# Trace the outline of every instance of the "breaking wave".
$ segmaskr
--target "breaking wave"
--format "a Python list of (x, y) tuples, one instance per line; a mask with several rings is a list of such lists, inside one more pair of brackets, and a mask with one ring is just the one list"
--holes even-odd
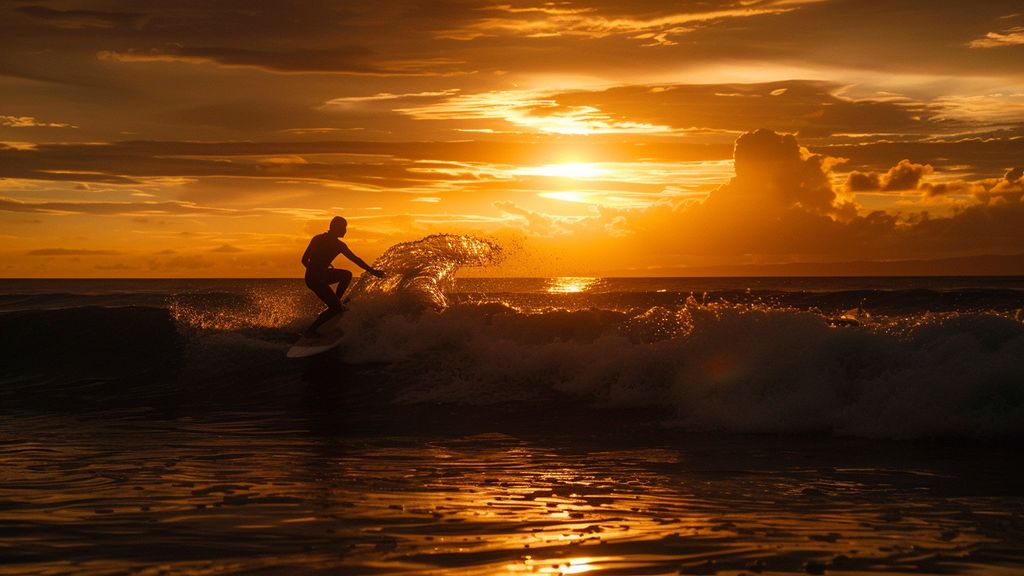
[[(365, 275), (354, 285), (351, 307), (342, 320), (345, 339), (331, 357), (316, 359), (359, 370), (359, 386), (382, 385), (398, 391), (388, 402), (420, 406), (522, 406), (555, 422), (567, 402), (593, 410), (595, 422), (617, 417), (623, 428), (640, 424), (704, 432), (745, 433), (820, 433), (888, 438), (1017, 436), (1024, 433), (1024, 338), (1019, 291), (1007, 288), (940, 293), (832, 290), (813, 292), (778, 289), (768, 296), (735, 288), (697, 297), (667, 290), (655, 278), (607, 291), (591, 281), (591, 293), (572, 294), (534, 279), (506, 279), (497, 292), (466, 291), (454, 282), (455, 273), (464, 266), (484, 266), (501, 260), (500, 246), (471, 236), (436, 235), (392, 247), (374, 263), (390, 274), (382, 280)], [(70, 293), (8, 297), (10, 311), (0, 314), (0, 345), (5, 351), (0, 400), (6, 406), (45, 405), (63, 397), (66, 409), (171, 394), (179, 399), (212, 398), (277, 406), (302, 394), (305, 364), (284, 358), (285, 351), (318, 308), (299, 280), (240, 283), (165, 294), (157, 305), (150, 289), (141, 307), (137, 295), (78, 297)], [(920, 302), (936, 302), (935, 311), (922, 310)], [(339, 373), (337, 387), (354, 385)]]
[(392, 374), (409, 382), (402, 399), (406, 402), (485, 404), (533, 400), (542, 406), (553, 392), (570, 395), (598, 407), (651, 407), (651, 418), (662, 418), (659, 408), (670, 408), (662, 424), (698, 431), (799, 433), (816, 432), (875, 437), (974, 436), (1021, 434), (1024, 428), (1024, 325), (1011, 317), (989, 314), (949, 314), (897, 319), (879, 325), (837, 325), (814, 312), (723, 304), (707, 305), (692, 301), (677, 308), (653, 308), (637, 313), (598, 310), (522, 312), (500, 304), (463, 304), (434, 315), (389, 317), (371, 327), (367, 323), (345, 343), (342, 354), (349, 362), (384, 362), (392, 364)]

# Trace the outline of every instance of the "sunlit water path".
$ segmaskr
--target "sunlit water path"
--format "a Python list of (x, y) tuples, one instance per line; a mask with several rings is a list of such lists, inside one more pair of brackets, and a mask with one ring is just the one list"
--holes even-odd
[(1014, 480), (1000, 476), (1000, 451), (953, 455), (930, 445), (878, 447), (872, 455), (863, 442), (736, 438), (694, 438), (682, 446), (610, 440), (522, 439), (507, 435), (357, 437), (318, 433), (309, 422), (282, 420), (279, 414), (221, 416), (144, 422), (126, 416), (117, 425), (90, 419), (27, 417), (2, 420), (0, 491), (3, 574), (223, 573), (237, 571), (290, 574), (323, 571), (346, 574), (660, 574), (759, 571), (866, 573), (899, 572), (1008, 574), (1024, 560), (1024, 505)]

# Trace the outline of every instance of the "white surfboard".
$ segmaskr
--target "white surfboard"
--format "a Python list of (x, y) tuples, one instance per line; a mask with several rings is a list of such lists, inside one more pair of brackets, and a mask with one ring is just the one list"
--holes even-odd
[(319, 328), (320, 335), (313, 337), (304, 336), (289, 349), (286, 355), (289, 358), (301, 358), (313, 356), (330, 350), (336, 347), (343, 339), (343, 334), (339, 326), (340, 320), (343, 314), (340, 314)]

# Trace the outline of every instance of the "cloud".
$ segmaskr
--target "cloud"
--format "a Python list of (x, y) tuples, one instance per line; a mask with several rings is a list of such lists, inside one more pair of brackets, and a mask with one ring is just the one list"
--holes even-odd
[(357, 108), (369, 104), (429, 98), (436, 98), (450, 96), (458, 93), (459, 89), (450, 89), (439, 91), (427, 91), (411, 93), (403, 93), (397, 94), (393, 93), (383, 92), (367, 96), (352, 96), (333, 98), (324, 103), (321, 108), (330, 110), (335, 109), (339, 109), (344, 110)]
[(731, 181), (711, 194), (708, 203), (750, 203), (760, 210), (770, 207), (788, 209), (797, 206), (810, 212), (827, 213), (833, 209), (836, 198), (828, 177), (828, 172), (834, 160), (818, 154), (813, 154), (798, 144), (795, 136), (788, 134), (778, 134), (766, 128), (742, 135), (736, 142), (734, 155), (736, 175)]
[[(468, 94), (457, 94), (436, 102), (418, 105), (395, 108), (396, 111), (418, 120), (435, 120), (466, 121), (495, 119), (504, 121), (520, 129), (532, 132), (563, 134), (643, 134), (672, 132), (671, 127), (610, 116), (597, 107), (587, 104), (568, 106), (560, 104), (549, 91), (537, 90), (515, 90)], [(494, 131), (490, 128), (483, 127), (474, 129)]]
[(953, 169), (982, 177), (991, 177), (1003, 174), (1008, 166), (1016, 166), (1024, 155), (1024, 140), (1014, 132), (1009, 134), (1002, 132), (998, 135), (921, 142), (891, 141), (851, 144), (830, 144), (815, 146), (815, 150), (836, 157), (848, 158), (846, 166), (859, 170), (886, 171), (895, 158), (913, 158), (915, 162), (930, 165), (937, 171)]
[(681, 12), (667, 6), (658, 13), (649, 15), (615, 14), (597, 7), (573, 7), (569, 5), (545, 4), (537, 6), (516, 6), (505, 4), (484, 7), (479, 11), (485, 15), (436, 33), (436, 37), (466, 41), (470, 41), (485, 37), (508, 36), (540, 39), (556, 37), (577, 37), (595, 39), (618, 36), (629, 38), (644, 46), (671, 46), (677, 44), (674, 38), (692, 31), (695, 26), (726, 20), (780, 14), (799, 8), (796, 4), (781, 2), (763, 2), (755, 7), (730, 7), (719, 9), (710, 6), (704, 11)]
[[(0, 178), (11, 178), (121, 184), (138, 184), (147, 178), (178, 177), (288, 178), (296, 180), (312, 180), (359, 183), (364, 185), (397, 186), (441, 178), (437, 175), (412, 172), (408, 163), (392, 161), (387, 162), (337, 158), (311, 162), (302, 158), (302, 152), (367, 153), (375, 149), (400, 148), (386, 145), (343, 143), (332, 145), (215, 143), (137, 142), (101, 144), (44, 144), (27, 151), (0, 147)], [(281, 162), (280, 158), (289, 158), (288, 162)]]
[(46, 248), (44, 249), (35, 249), (26, 253), (30, 256), (92, 256), (115, 255), (121, 254), (121, 252), (109, 250), (68, 249), (60, 248)]
[[(433, 102), (395, 107), (396, 111), (416, 119), (459, 121), (478, 128), (510, 129), (563, 134), (616, 133), (652, 134), (678, 132), (723, 131), (742, 133), (752, 125), (801, 134), (805, 137), (823, 137), (838, 134), (906, 134), (927, 135), (964, 129), (964, 122), (951, 118), (937, 119), (942, 109), (936, 105), (904, 98), (885, 97), (854, 99), (837, 95), (845, 86), (821, 81), (790, 80), (765, 83), (628, 85), (600, 90), (552, 91), (548, 90), (514, 90), (454, 94)], [(478, 122), (491, 119), (505, 122), (492, 127)]]
[(869, 173), (853, 171), (848, 175), (845, 186), (850, 192), (881, 191), (896, 191), (917, 190), (922, 183), (922, 178), (933, 172), (933, 166), (926, 164), (916, 164), (907, 159), (903, 159), (895, 166), (889, 169), (887, 173), (883, 175), (871, 172)]
[(4, 126), (16, 128), (42, 127), (47, 128), (76, 128), (76, 126), (66, 123), (42, 122), (31, 116), (20, 116), (0, 115), (0, 126)]
[[(643, 208), (603, 208), (593, 215), (575, 220), (560, 220), (546, 246), (581, 269), (599, 270), (617, 260), (626, 259), (638, 270), (667, 261), (685, 265), (748, 264), (890, 260), (1024, 253), (1024, 204), (1021, 189), (1023, 170), (1010, 170), (1004, 177), (967, 183), (975, 190), (1003, 191), (998, 195), (955, 206), (947, 216), (935, 216), (924, 210), (895, 213), (859, 208), (832, 188), (836, 159), (807, 151), (793, 136), (760, 129), (742, 136), (735, 143), (735, 176), (702, 201), (668, 199)], [(879, 188), (884, 181), (900, 188), (917, 182), (920, 193), (925, 194), (919, 177), (926, 171), (922, 166), (903, 161), (878, 178)], [(529, 212), (506, 203), (495, 207), (543, 226), (548, 215)]]
[(1007, 203), (1012, 204), (1024, 201), (1024, 167), (1016, 167), (1007, 171), (1001, 179), (991, 179), (980, 182), (980, 189), (975, 190), (975, 196), (981, 201), (987, 204), (994, 203)]
[(989, 32), (982, 38), (972, 40), (967, 44), (971, 48), (979, 48), (984, 49), (1020, 45), (1024, 45), (1024, 26), (1016, 26), (997, 32)]
[(852, 171), (848, 174), (844, 187), (849, 193), (868, 192), (918, 192), (926, 197), (936, 197), (954, 194), (974, 196), (978, 201), (986, 204), (994, 202), (1019, 202), (1024, 192), (1024, 168), (1014, 168), (1007, 170), (1001, 178), (986, 178), (970, 181), (960, 179), (937, 182), (924, 182), (923, 177), (935, 172), (930, 164), (916, 164), (907, 159), (903, 159), (885, 173)]
[(244, 216), (268, 211), (250, 211), (205, 207), (183, 202), (92, 202), (52, 201), (30, 202), (12, 198), (0, 197), (0, 211), (15, 212), (53, 214), (120, 215), (197, 215)]
[(195, 270), (213, 267), (217, 264), (201, 255), (183, 255), (161, 260), (153, 260), (147, 263), (148, 268), (153, 271), (168, 271)]
[[(729, 157), (727, 145), (673, 143), (655, 147), (633, 142), (599, 142), (580, 140), (505, 142), (368, 142), (364, 141), (310, 142), (168, 142), (139, 141), (98, 144), (40, 144), (30, 149), (0, 148), (0, 178), (138, 185), (161, 178), (211, 179), (216, 178), (247, 179), (246, 183), (216, 189), (219, 200), (230, 200), (247, 195), (255, 180), (277, 184), (283, 181), (348, 185), (353, 189), (372, 191), (429, 188), (449, 189), (455, 185), (493, 181), (499, 174), (490, 168), (499, 165), (535, 165), (547, 163), (571, 149), (593, 161), (631, 162), (646, 158), (661, 158), (667, 161), (715, 160)], [(201, 202), (214, 199), (199, 195), (180, 198)]]
[(559, 219), (543, 214), (523, 208), (511, 201), (501, 201), (493, 203), (493, 206), (503, 212), (523, 219), (527, 230), (532, 233), (542, 236), (548, 236), (559, 233), (564, 233), (568, 230), (559, 224)]
[(331, 49), (297, 49), (276, 51), (214, 46), (182, 46), (171, 49), (155, 48), (146, 50), (100, 51), (96, 56), (102, 60), (121, 62), (160, 62), (213, 63), (230, 67), (246, 67), (259, 68), (270, 72), (295, 73), (309, 72), (385, 76), (410, 76), (457, 72), (458, 60), (442, 58), (396, 60), (384, 60), (373, 57), (374, 51), (360, 46), (354, 46)]
[(210, 249), (210, 252), (221, 253), (237, 253), (245, 251), (235, 246), (227, 244), (223, 244), (215, 248)]

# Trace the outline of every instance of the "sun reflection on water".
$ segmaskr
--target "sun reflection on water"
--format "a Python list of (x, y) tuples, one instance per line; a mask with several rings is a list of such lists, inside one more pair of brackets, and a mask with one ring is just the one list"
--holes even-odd
[(551, 278), (546, 288), (546, 293), (557, 294), (582, 293), (594, 288), (600, 279), (595, 277), (558, 277), (556, 278)]
[[(152, 563), (154, 550), (182, 550), (182, 557), (166, 560), (167, 572), (201, 574), (232, 572), (425, 574), (472, 576), (527, 574), (826, 573), (957, 572), (972, 555), (988, 545), (1015, 560), (1021, 549), (1011, 528), (1018, 500), (963, 497), (955, 501), (920, 490), (922, 479), (936, 477), (927, 468), (913, 475), (881, 468), (849, 466), (813, 451), (815, 466), (775, 465), (725, 443), (683, 448), (627, 446), (607, 451), (593, 446), (537, 444), (498, 434), (436, 439), (394, 437), (350, 439), (266, 430), (265, 419), (155, 424), (139, 435), (130, 428), (76, 422), (67, 437), (53, 435), (40, 445), (41, 431), (23, 423), (17, 429), (0, 420), (0, 464), (19, 483), (0, 483), (0, 501), (10, 503), (4, 513), (22, 553), (20, 569), (0, 573), (137, 573)], [(86, 550), (116, 550), (110, 559), (92, 559)], [(70, 562), (91, 562), (81, 572), (68, 571)], [(216, 549), (217, 559), (195, 558)]]
[(562, 559), (558, 559), (550, 561), (538, 561), (534, 564), (546, 564), (543, 566), (537, 566), (534, 571), (540, 574), (557, 574), (561, 575), (580, 574), (592, 571), (597, 569), (594, 563), (610, 560), (615, 560), (618, 558), (603, 558), (581, 557), (580, 558)]

